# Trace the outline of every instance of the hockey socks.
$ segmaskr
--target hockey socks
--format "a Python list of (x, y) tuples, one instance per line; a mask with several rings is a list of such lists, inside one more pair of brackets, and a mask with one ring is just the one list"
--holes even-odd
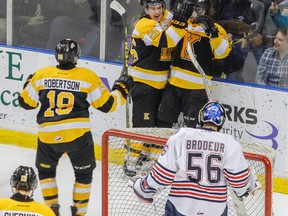
[(83, 184), (76, 182), (75, 181), (73, 192), (73, 199), (74, 205), (77, 209), (77, 215), (81, 216), (86, 214), (89, 201), (89, 199), (91, 191), (91, 184)]

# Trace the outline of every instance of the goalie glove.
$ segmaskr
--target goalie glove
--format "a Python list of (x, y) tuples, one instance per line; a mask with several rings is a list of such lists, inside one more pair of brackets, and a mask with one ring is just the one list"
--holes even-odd
[(186, 2), (187, 3), (182, 4), (181, 7), (174, 12), (172, 21), (172, 25), (178, 28), (186, 28), (188, 25), (187, 20), (191, 17), (193, 10), (193, 5)]
[(153, 197), (157, 191), (157, 190), (154, 189), (150, 187), (149, 186), (147, 183), (147, 176), (143, 178), (138, 178), (135, 182), (133, 186), (133, 189), (135, 194), (140, 201), (147, 203), (149, 203), (149, 204), (153, 202)]
[(25, 89), (27, 85), (28, 85), (34, 74), (30, 74), (27, 78), (23, 86), (23, 89)]
[(261, 184), (256, 173), (255, 174), (255, 169), (254, 171), (253, 167), (250, 167), (250, 185), (248, 189), (249, 194), (253, 194), (254, 195), (258, 189), (260, 189), (262, 185)]
[(240, 197), (238, 198), (246, 197), (250, 194), (254, 195), (258, 189), (260, 189), (262, 185), (261, 184), (256, 174), (254, 169), (251, 166), (250, 168), (250, 177), (249, 186), (247, 190), (243, 195), (237, 197)]
[(205, 31), (205, 32), (209, 37), (214, 38), (218, 37), (218, 32), (219, 32), (217, 28), (216, 28), (214, 24), (214, 20), (208, 16), (207, 15), (203, 15), (198, 17), (197, 18), (195, 22), (201, 25)]
[(134, 86), (134, 82), (132, 77), (127, 75), (121, 75), (115, 83), (113, 87), (112, 88), (113, 92), (115, 90), (119, 90), (124, 98), (126, 99), (130, 89)]

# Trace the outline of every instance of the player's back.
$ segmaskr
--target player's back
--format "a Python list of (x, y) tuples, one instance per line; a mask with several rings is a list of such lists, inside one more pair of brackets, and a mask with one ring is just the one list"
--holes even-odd
[(246, 173), (248, 168), (244, 158), (240, 144), (231, 136), (210, 130), (204, 129), (181, 128), (178, 133), (171, 137), (168, 142), (169, 148), (175, 149), (175, 159), (178, 169), (170, 189), (169, 200), (183, 213), (190, 213), (187, 215), (196, 215), (199, 213), (206, 215), (221, 215), (226, 206), (227, 194), (227, 185), (226, 180), (230, 181), (228, 176), (230, 175), (231, 179), (239, 184), (239, 188), (247, 183), (247, 177)]
[(0, 201), (0, 215), (22, 215), (41, 216), (55, 216), (55, 215), (51, 209), (45, 205), (41, 203), (33, 201), (27, 201), (23, 202), (15, 200), (8, 198), (1, 198)]
[(110, 93), (97, 74), (86, 68), (75, 67), (67, 70), (52, 66), (48, 66), (40, 69), (33, 76), (31, 82), (20, 95), (30, 107), (36, 108), (40, 102), (41, 105), (37, 117), (37, 122), (39, 125), (39, 138), (46, 143), (54, 143), (67, 142), (74, 140), (90, 130), (89, 110), (90, 104), (95, 108), (103, 106), (110, 97)]

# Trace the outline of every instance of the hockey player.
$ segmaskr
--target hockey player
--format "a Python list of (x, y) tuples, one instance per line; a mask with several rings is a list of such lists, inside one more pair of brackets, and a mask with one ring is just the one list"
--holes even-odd
[(202, 127), (196, 128), (182, 128), (175, 134), (169, 138), (157, 162), (147, 176), (137, 179), (133, 187), (135, 193), (140, 200), (147, 203), (152, 203), (154, 194), (170, 185), (171, 187), (165, 209), (165, 216), (180, 216), (187, 215), (194, 216), (198, 215), (213, 216), (227, 216), (227, 184), (229, 184), (238, 197), (246, 196), (250, 193), (254, 192), (260, 185), (256, 183), (258, 179), (252, 173), (244, 157), (241, 145), (231, 135), (223, 134), (218, 132), (225, 122), (225, 112), (224, 108), (220, 103), (214, 102), (209, 102), (203, 106), (199, 113), (199, 121)]
[(197, 12), (202, 10), (195, 10), (190, 20), (187, 33), (178, 44), (175, 51), (174, 59), (171, 71), (171, 75), (165, 88), (158, 112), (157, 117), (157, 126), (170, 128), (177, 122), (180, 112), (183, 112), (184, 124), (188, 127), (196, 127), (198, 113), (201, 108), (208, 100), (206, 95), (205, 88), (202, 78), (199, 72), (191, 61), (187, 50), (187, 43), (190, 43), (197, 57), (196, 58), (206, 74), (209, 81), (214, 76), (221, 77), (221, 72), (217, 71), (214, 65), (221, 59), (227, 57), (231, 49), (226, 32), (223, 28), (212, 20), (209, 16), (205, 15), (198, 16)]
[(38, 182), (37, 177), (32, 167), (23, 166), (19, 166), (13, 173), (10, 180), (10, 184), (12, 188), (13, 194), (11, 198), (0, 198), (0, 215), (24, 215), (51, 216), (55, 216), (54, 212), (48, 207), (44, 204), (37, 202), (33, 200), (33, 191), (37, 188)]
[[(166, 8), (164, 0), (142, 0), (141, 3), (144, 8), (144, 15), (137, 22), (132, 33), (132, 45), (130, 53), (133, 55), (134, 60), (129, 69), (129, 74), (133, 77), (135, 84), (131, 91), (131, 95), (133, 104), (132, 117), (132, 121), (133, 127), (154, 127), (157, 112), (162, 95), (164, 89), (168, 79), (170, 71), (170, 67), (172, 59), (172, 50), (180, 40), (186, 33), (187, 22), (193, 11), (193, 6), (196, 1), (192, 0), (184, 4), (172, 15)], [(125, 164), (124, 168), (126, 175), (135, 175), (134, 169), (127, 164)], [(142, 151), (150, 151), (150, 145), (144, 144), (145, 149)], [(140, 156), (138, 161), (145, 160), (147, 159), (145, 154)], [(136, 157), (141, 151), (137, 150), (132, 146), (131, 150), (135, 149)], [(138, 158), (132, 156), (135, 160)]]
[(94, 151), (94, 145), (90, 129), (89, 116), (89, 110), (90, 104), (96, 109), (105, 113), (112, 112), (125, 103), (128, 92), (133, 85), (133, 80), (130, 76), (122, 75), (114, 85), (111, 93), (107, 88), (96, 73), (86, 68), (76, 67), (77, 62), (80, 55), (80, 48), (74, 40), (68, 39), (64, 39), (58, 43), (55, 49), (55, 55), (58, 65), (45, 67), (37, 71), (33, 76), (29, 76), (19, 97), (19, 102), (22, 108), (29, 110), (37, 108), (40, 102), (40, 108), (37, 116), (38, 130), (38, 143), (36, 161), (36, 166), (38, 170), (40, 182), (45, 203), (53, 208), (57, 215), (59, 215), (58, 192), (55, 176), (59, 158), (66, 152), (70, 159), (75, 173), (75, 182), (73, 192), (73, 197), (74, 205), (71, 207), (72, 215), (86, 215), (90, 194), (93, 171), (96, 166)]

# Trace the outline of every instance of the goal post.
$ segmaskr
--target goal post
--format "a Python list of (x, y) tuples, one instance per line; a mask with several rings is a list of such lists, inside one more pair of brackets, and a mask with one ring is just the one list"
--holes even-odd
[[(129, 185), (129, 180), (133, 178), (124, 175), (123, 167), (124, 161), (133, 165), (135, 165), (133, 158), (127, 157), (128, 151), (133, 148), (138, 149), (145, 143), (160, 147), (160, 153), (162, 148), (166, 143), (168, 138), (179, 130), (175, 129), (158, 128), (128, 128), (123, 130), (115, 129), (108, 130), (103, 134), (102, 141), (102, 216), (122, 215), (124, 216), (156, 215), (163, 216), (169, 188), (155, 195), (154, 202), (150, 205), (139, 201), (136, 197), (131, 186), (131, 180)], [(254, 196), (250, 195), (243, 200), (248, 216), (272, 216), (273, 170), (273, 166), (276, 156), (275, 150), (270, 147), (261, 144), (253, 143), (241, 143), (245, 157), (248, 163), (255, 171), (261, 183), (262, 187), (258, 190)], [(137, 176), (148, 173), (159, 156), (159, 152), (152, 152), (150, 157), (154, 160), (147, 161), (143, 161), (143, 165), (137, 171)], [(228, 191), (228, 213), (232, 216), (238, 216), (233, 201)]]

